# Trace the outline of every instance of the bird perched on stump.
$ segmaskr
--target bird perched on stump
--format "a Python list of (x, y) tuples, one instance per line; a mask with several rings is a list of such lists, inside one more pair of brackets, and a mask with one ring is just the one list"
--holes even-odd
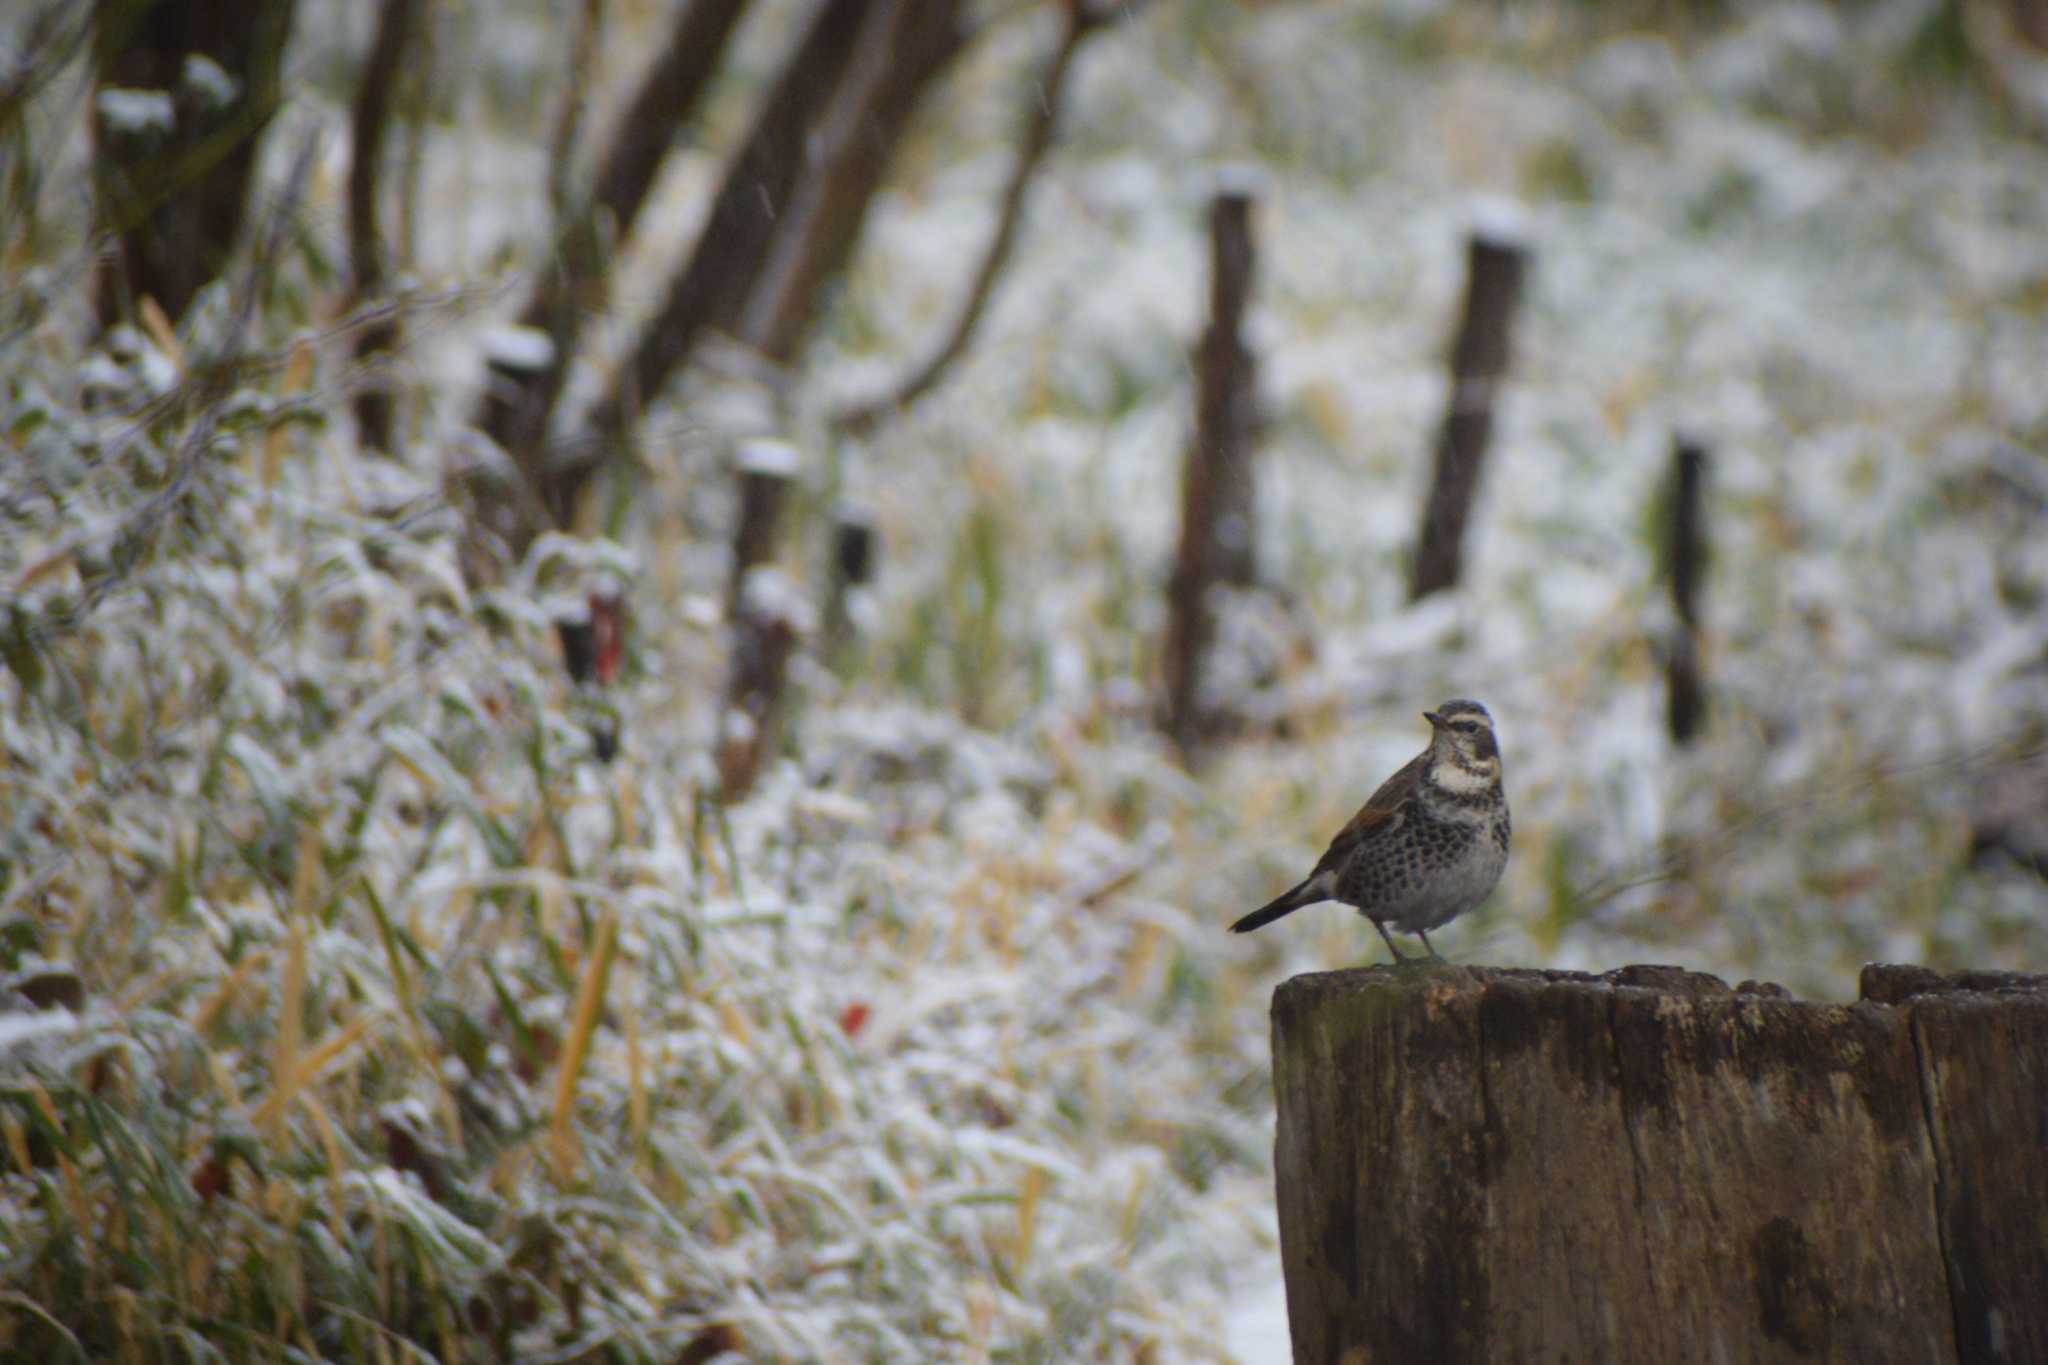
[(1249, 932), (1303, 907), (1329, 900), (1353, 906), (1374, 924), (1397, 962), (1407, 960), (1388, 933), (1388, 926), (1419, 935), (1431, 956), (1440, 958), (1426, 934), (1480, 903), (1496, 884), (1506, 863), (1511, 831), (1509, 810), (1503, 787), (1501, 758), (1490, 712), (1474, 700), (1450, 700), (1423, 714), (1433, 729), (1431, 745), (1386, 781), (1335, 837), (1307, 879), (1231, 926), (1233, 932)]

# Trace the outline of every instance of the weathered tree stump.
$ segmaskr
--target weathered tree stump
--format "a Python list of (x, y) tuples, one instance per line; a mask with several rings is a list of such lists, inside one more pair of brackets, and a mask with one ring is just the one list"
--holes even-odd
[(1795, 1002), (1776, 986), (1738, 986), (1674, 968), (1630, 967), (1603, 976), (1530, 970), (1355, 970), (1298, 977), (1279, 988), (1273, 1006), (1280, 1229), (1295, 1361), (1327, 1365), (1390, 1361), (2048, 1361), (2048, 978), (1977, 974), (1946, 978), (1920, 968), (1868, 967), (1856, 1005)]

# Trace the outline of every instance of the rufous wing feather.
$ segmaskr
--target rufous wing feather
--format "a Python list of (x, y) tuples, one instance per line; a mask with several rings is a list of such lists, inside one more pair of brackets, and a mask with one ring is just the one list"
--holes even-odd
[(1386, 781), (1337, 834), (1309, 877), (1231, 926), (1232, 932), (1247, 933), (1298, 909), (1331, 898), (1345, 862), (1357, 844), (1398, 823), (1401, 809), (1420, 780), (1427, 753), (1414, 759)]
[(1336, 835), (1311, 875), (1310, 882), (1324, 872), (1339, 870), (1357, 845), (1387, 827), (1394, 821), (1420, 781), (1427, 759), (1426, 752), (1411, 761), (1382, 784)]

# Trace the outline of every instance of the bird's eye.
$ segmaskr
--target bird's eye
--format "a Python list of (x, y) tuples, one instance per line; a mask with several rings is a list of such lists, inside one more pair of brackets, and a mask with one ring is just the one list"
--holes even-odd
[(1476, 733), (1480, 727), (1476, 721), (1470, 720), (1461, 720), (1454, 723), (1454, 728), (1466, 733)]

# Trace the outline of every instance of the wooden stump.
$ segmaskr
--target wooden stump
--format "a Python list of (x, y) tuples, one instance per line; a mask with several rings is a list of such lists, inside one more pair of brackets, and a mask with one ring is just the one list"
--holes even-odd
[(1277, 991), (1273, 1007), (1280, 1229), (1295, 1361), (1327, 1365), (1389, 1361), (2048, 1360), (2048, 977), (1941, 977), (1917, 968), (1866, 968), (1862, 1001), (1845, 1006), (1797, 1002), (1775, 986), (1738, 986), (1673, 968), (1631, 967), (1602, 976), (1518, 970), (1376, 968), (1296, 977)]

